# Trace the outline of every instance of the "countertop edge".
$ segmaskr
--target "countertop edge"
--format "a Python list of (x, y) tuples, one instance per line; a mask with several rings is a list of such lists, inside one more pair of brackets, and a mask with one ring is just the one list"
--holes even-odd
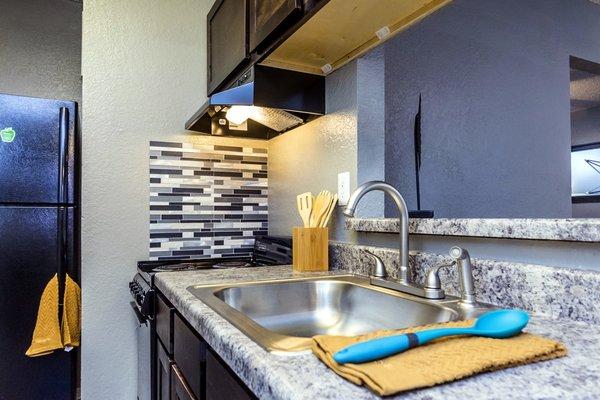
[[(409, 220), (409, 230), (411, 234), (429, 235), (479, 237), (506, 239), (541, 240), (600, 243), (600, 219), (489, 219), (465, 218), (461, 219), (441, 218), (426, 219), (414, 218)], [(351, 218), (346, 220), (345, 225), (346, 229), (360, 232), (399, 233), (399, 222), (397, 218)]]

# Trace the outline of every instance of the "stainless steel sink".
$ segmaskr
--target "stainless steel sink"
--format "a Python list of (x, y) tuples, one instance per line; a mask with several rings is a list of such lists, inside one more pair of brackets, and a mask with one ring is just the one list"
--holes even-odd
[(310, 348), (312, 336), (321, 334), (344, 335), (355, 335), (381, 329), (394, 329), (459, 319), (460, 313), (451, 307), (454, 298), (448, 301), (432, 301), (370, 285), (367, 278), (345, 275), (324, 277), (251, 282), (227, 285), (191, 286), (188, 290), (269, 352), (284, 353), (302, 351)]

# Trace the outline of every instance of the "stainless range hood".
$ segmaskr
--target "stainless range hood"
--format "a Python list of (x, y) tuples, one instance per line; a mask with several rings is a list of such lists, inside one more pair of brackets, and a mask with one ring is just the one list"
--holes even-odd
[(214, 135), (262, 139), (269, 139), (325, 114), (325, 78), (321, 76), (259, 65), (255, 65), (247, 70), (226, 89), (212, 94), (208, 100), (186, 123), (186, 129)]

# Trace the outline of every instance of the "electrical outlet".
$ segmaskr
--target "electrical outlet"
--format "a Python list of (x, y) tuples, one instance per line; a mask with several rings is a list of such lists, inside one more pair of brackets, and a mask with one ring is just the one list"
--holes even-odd
[(342, 172), (338, 174), (338, 205), (343, 206), (347, 205), (350, 195), (350, 172)]

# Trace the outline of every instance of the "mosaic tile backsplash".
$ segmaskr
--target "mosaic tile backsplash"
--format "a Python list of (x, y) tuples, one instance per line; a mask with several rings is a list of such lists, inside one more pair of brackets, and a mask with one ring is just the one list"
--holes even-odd
[(251, 253), (255, 236), (268, 234), (268, 205), (267, 150), (262, 148), (150, 141), (150, 260), (177, 258), (209, 258), (246, 256)]

